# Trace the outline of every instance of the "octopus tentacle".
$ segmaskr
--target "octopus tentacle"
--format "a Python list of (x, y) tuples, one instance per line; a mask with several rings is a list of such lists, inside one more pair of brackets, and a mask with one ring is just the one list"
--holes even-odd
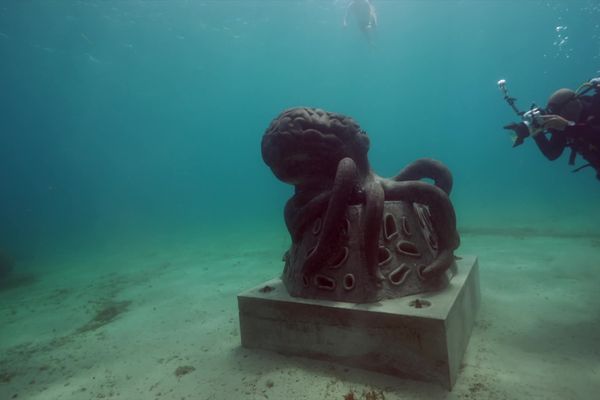
[(407, 201), (413, 203), (420, 203), (428, 206), (430, 210), (433, 226), (438, 235), (439, 247), (439, 251), (437, 257), (426, 267), (420, 272), (422, 277), (426, 279), (438, 276), (447, 270), (452, 264), (454, 260), (453, 255), (453, 251), (459, 246), (459, 238), (456, 229), (456, 216), (452, 205), (446, 193), (440, 188), (424, 182), (414, 181), (395, 182), (393, 181), (383, 181), (383, 185), (386, 197), (386, 200), (392, 200)]
[(365, 212), (363, 232), (367, 270), (371, 276), (381, 278), (377, 276), (379, 241), (379, 236), (382, 224), (384, 201), (384, 190), (379, 181), (373, 181), (365, 187)]
[(331, 190), (327, 190), (314, 197), (307, 203), (300, 207), (296, 205), (295, 197), (292, 197), (286, 204), (284, 212), (284, 217), (287, 229), (290, 234), (293, 243), (297, 243), (301, 238), (303, 232), (307, 224), (315, 220), (320, 215), (323, 213), (327, 206), (328, 201), (331, 195)]
[(312, 273), (319, 269), (327, 260), (331, 256), (333, 249), (338, 243), (339, 228), (343, 222), (346, 209), (351, 196), (358, 179), (358, 174), (356, 165), (351, 158), (343, 158), (338, 164), (334, 182), (323, 223), (322, 233), (314, 250), (306, 259), (303, 270), (307, 273)]
[(394, 181), (417, 181), (426, 178), (434, 180), (436, 186), (440, 187), (445, 192), (449, 195), (452, 189), (453, 183), (453, 178), (449, 169), (439, 161), (428, 158), (423, 158), (414, 161), (402, 169), (396, 176), (391, 179)]

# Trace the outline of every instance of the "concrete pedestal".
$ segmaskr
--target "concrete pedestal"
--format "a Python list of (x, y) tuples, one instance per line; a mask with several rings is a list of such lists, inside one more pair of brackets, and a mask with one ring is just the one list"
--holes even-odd
[(381, 372), (401, 377), (438, 382), (450, 390), (453, 386), (469, 339), (480, 300), (478, 264), (476, 257), (470, 256), (457, 260), (458, 274), (453, 277), (448, 288), (437, 293), (414, 295), (370, 304), (357, 304), (296, 298), (289, 296), (280, 279), (274, 279), (238, 295), (241, 339), (244, 347), (272, 350), (283, 354), (308, 357)]

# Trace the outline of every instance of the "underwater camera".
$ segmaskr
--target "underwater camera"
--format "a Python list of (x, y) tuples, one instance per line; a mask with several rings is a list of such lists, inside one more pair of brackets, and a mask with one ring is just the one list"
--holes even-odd
[(497, 82), (497, 84), (500, 90), (504, 95), (504, 99), (521, 119), (521, 123), (516, 124), (512, 124), (505, 126), (505, 129), (509, 129), (514, 132), (513, 141), (513, 147), (521, 145), (528, 136), (530, 136), (533, 131), (541, 127), (541, 117), (547, 114), (546, 110), (533, 104), (528, 111), (524, 112), (519, 110), (516, 105), (516, 98), (510, 96), (506, 84), (506, 80), (502, 79)]
[[(518, 116), (521, 118), (521, 123), (512, 123), (503, 128), (513, 131), (513, 147), (521, 145), (528, 136), (543, 127), (543, 122), (542, 117), (553, 113), (549, 112), (550, 111), (532, 104), (528, 111), (520, 111), (516, 105), (516, 98), (509, 95), (506, 79), (502, 79), (497, 82), (498, 87), (504, 96), (504, 99)], [(596, 77), (582, 84), (575, 92), (575, 98), (580, 97), (591, 91), (600, 92), (600, 77)], [(575, 122), (570, 122), (571, 126)]]
[(545, 109), (532, 105), (531, 109), (523, 114), (521, 117), (524, 124), (526, 124), (529, 129), (538, 128), (542, 126), (540, 117), (547, 114)]

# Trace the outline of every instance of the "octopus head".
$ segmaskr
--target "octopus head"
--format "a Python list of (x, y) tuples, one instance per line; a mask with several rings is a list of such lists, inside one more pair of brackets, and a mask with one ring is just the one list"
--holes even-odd
[(361, 175), (369, 172), (367, 153), (369, 149), (369, 137), (352, 118), (314, 108), (293, 108), (283, 112), (271, 122), (262, 139), (262, 157), (266, 164), (270, 167), (277, 178), (289, 184), (306, 186), (327, 184), (333, 181), (339, 161), (346, 157), (352, 158), (356, 164)]

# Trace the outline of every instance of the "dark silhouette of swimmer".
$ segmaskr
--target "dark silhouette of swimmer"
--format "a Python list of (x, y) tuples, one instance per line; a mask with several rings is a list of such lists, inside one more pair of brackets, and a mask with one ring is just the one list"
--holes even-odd
[(584, 84), (576, 91), (568, 89), (561, 89), (552, 94), (545, 109), (536, 109), (533, 117), (520, 123), (512, 123), (504, 127), (514, 132), (517, 139), (515, 146), (520, 144), (528, 137), (532, 137), (543, 155), (550, 160), (554, 160), (561, 156), (565, 149), (570, 148), (569, 164), (574, 166), (578, 154), (588, 163), (572, 171), (576, 172), (587, 167), (592, 167), (596, 172), (596, 176), (600, 181), (600, 78), (595, 78)]
[(372, 41), (372, 33), (377, 25), (377, 15), (374, 7), (369, 0), (351, 0), (346, 9), (343, 24), (345, 28), (348, 24), (348, 17), (350, 13), (352, 13), (359, 28), (371, 43)]

